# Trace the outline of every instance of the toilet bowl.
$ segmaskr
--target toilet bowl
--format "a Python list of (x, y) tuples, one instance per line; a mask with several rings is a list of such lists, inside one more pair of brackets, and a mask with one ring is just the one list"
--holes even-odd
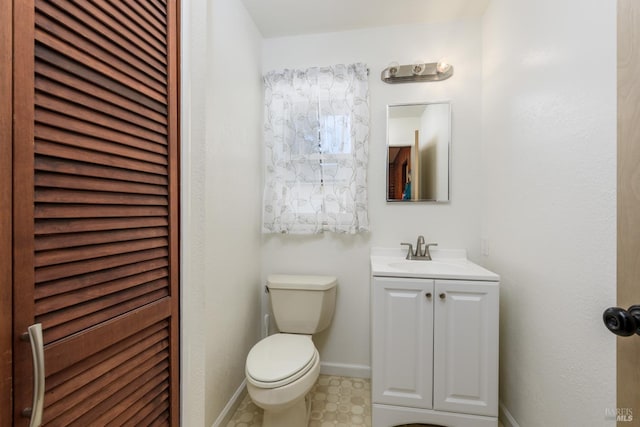
[(334, 311), (336, 290), (336, 278), (331, 276), (306, 276), (272, 275), (267, 279), (274, 318), (280, 332), (265, 338), (253, 346), (247, 357), (245, 371), (247, 383), (247, 390), (253, 402), (264, 410), (263, 427), (303, 427), (308, 425), (310, 410), (310, 403), (306, 397), (318, 378), (320, 370), (319, 354), (313, 343), (311, 334), (318, 332), (328, 327)]
[(248, 393), (255, 404), (264, 409), (263, 427), (275, 426), (282, 427), (299, 427), (307, 425), (310, 407), (305, 397), (315, 383), (319, 375), (320, 367), (319, 355), (309, 335), (275, 334), (261, 341), (252, 348), (247, 359), (246, 369), (247, 387)]

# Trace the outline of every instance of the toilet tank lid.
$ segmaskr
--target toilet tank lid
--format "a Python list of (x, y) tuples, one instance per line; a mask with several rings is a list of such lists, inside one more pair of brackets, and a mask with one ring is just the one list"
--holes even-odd
[(267, 287), (270, 289), (289, 289), (312, 290), (322, 291), (330, 289), (336, 286), (337, 282), (337, 278), (334, 276), (310, 275), (296, 275), (274, 274), (267, 277)]

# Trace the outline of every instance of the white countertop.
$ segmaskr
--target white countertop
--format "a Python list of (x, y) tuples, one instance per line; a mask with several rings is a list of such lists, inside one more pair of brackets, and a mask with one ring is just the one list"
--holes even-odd
[(402, 248), (379, 248), (375, 247), (371, 249), (370, 264), (372, 276), (420, 278), (435, 279), (447, 279), (485, 281), (500, 281), (500, 276), (468, 260), (465, 250), (431, 248), (432, 261), (420, 260), (406, 260), (407, 250)]

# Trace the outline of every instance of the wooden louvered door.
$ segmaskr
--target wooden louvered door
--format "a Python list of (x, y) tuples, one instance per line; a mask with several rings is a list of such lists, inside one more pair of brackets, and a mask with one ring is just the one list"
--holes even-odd
[(14, 425), (28, 425), (23, 409), (31, 406), (33, 373), (30, 344), (19, 339), (31, 323), (42, 323), (46, 380), (43, 423), (50, 426), (157, 425), (179, 425), (178, 246), (178, 117), (177, 104), (178, 53), (177, 0), (40, 0), (14, 2), (13, 57), (13, 270), (14, 332), (13, 347)]
[(12, 28), (11, 24), (12, 10), (12, 0), (0, 0), (0, 427), (7, 427), (11, 426), (12, 402), (12, 259), (11, 255), (12, 247), (12, 111)]

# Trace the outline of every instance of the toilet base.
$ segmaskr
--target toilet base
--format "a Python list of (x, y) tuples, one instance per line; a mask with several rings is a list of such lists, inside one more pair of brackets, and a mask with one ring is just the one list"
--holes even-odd
[(264, 411), (262, 427), (304, 427), (308, 426), (311, 405), (309, 393), (319, 376), (320, 368), (320, 362), (316, 352), (313, 364), (307, 373), (296, 380), (283, 386), (272, 388), (262, 388), (253, 384), (250, 377), (247, 377), (247, 391), (253, 402)]
[(303, 399), (301, 399), (292, 406), (282, 411), (272, 411), (266, 410), (264, 411), (262, 427), (301, 427), (308, 426), (310, 415), (311, 403), (308, 395)]

